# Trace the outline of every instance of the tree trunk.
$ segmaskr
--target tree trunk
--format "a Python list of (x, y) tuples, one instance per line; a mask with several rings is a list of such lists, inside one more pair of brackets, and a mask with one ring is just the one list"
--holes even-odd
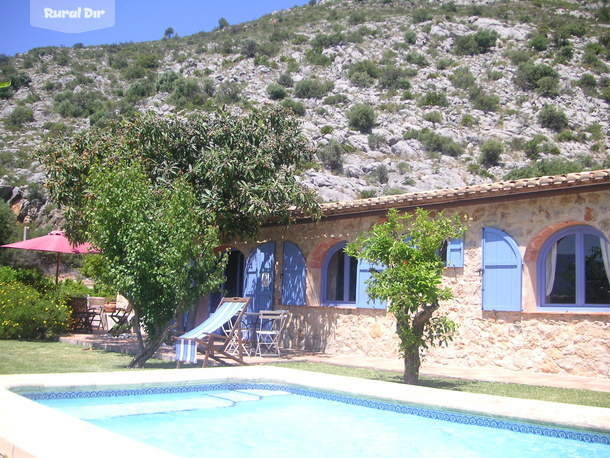
[[(404, 370), (403, 379), (406, 384), (417, 384), (419, 377), (419, 371), (421, 363), (420, 354), (420, 344), (414, 343), (404, 348)], [(439, 307), (439, 304), (434, 304), (430, 305), (424, 305), (422, 310), (416, 313), (411, 324), (411, 334), (417, 338), (411, 341), (420, 342), (423, 335), (425, 325), (427, 324), (435, 310)], [(397, 323), (398, 327), (402, 324)]]
[(404, 351), (404, 372), (403, 377), (404, 383), (414, 385), (418, 384), (419, 375), (420, 361), (419, 346), (414, 346)]
[(128, 365), (129, 368), (140, 368), (144, 366), (145, 362), (153, 356), (165, 339), (170, 329), (170, 326), (166, 326), (164, 330), (156, 333), (156, 337), (150, 337), (147, 339), (146, 346), (143, 346), (138, 355), (136, 355)]

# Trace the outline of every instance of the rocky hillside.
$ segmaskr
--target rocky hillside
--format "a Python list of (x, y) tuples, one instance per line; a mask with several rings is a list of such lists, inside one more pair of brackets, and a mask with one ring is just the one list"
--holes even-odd
[(250, 23), (231, 25), (221, 18), (217, 30), (185, 37), (168, 36), (154, 42), (87, 47), (40, 48), (12, 57), (0, 56), (0, 81), (11, 81), (11, 86), (0, 89), (0, 198), (10, 202), (25, 220), (53, 214), (52, 204), (46, 204), (42, 174), (32, 154), (46, 137), (104, 124), (117, 115), (152, 110), (168, 115), (196, 110), (211, 110), (224, 103), (242, 111), (261, 104), (280, 103), (302, 118), (303, 132), (318, 149), (318, 161), (302, 172), (302, 182), (317, 189), (322, 201), (334, 201), (388, 194), (468, 185), (515, 177), (610, 167), (608, 132), (610, 92), (610, 28), (610, 10), (604, 3), (539, 0), (534, 1), (436, 2), (388, 0), (330, 0), (277, 12)]

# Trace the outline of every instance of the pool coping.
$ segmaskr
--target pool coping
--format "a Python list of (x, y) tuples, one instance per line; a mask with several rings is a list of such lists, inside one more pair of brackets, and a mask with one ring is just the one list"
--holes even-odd
[(30, 400), (11, 391), (13, 389), (33, 391), (53, 389), (64, 390), (77, 390), (85, 388), (107, 389), (121, 387), (136, 389), (143, 386), (172, 384), (181, 385), (246, 382), (282, 384), (384, 401), (412, 404), (418, 406), (457, 411), (461, 413), (491, 416), (511, 421), (518, 421), (571, 429), (583, 429), (610, 435), (610, 409), (460, 392), (312, 372), (269, 366), (250, 366), (246, 367), (111, 372), (106, 373), (31, 374), (0, 376), (0, 454), (11, 458), (31, 456), (58, 457), (82, 457), (84, 452), (90, 457), (114, 455), (121, 456), (146, 455), (152, 457), (167, 457), (173, 455), (95, 426)]

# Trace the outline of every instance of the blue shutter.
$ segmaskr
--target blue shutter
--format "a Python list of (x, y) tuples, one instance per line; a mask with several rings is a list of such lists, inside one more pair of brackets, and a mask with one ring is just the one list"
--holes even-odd
[(448, 241), (446, 256), (447, 254), (446, 263), (446, 267), (464, 267), (464, 240), (465, 239), (461, 238)]
[(371, 268), (379, 268), (374, 265), (369, 264), (368, 262), (360, 258), (358, 262), (357, 277), (356, 303), (356, 307), (361, 308), (385, 309), (386, 305), (385, 301), (376, 300), (372, 302), (366, 291), (367, 285), (366, 281), (372, 277)]
[(274, 242), (269, 242), (255, 248), (250, 254), (246, 262), (244, 281), (244, 297), (253, 297), (251, 307), (248, 311), (257, 312), (261, 310), (269, 310), (272, 308), (274, 284), (274, 258), (275, 246)]
[(522, 298), (522, 259), (517, 245), (509, 235), (500, 230), (492, 228), (484, 228), (482, 248), (483, 252), (483, 276), (482, 280), (483, 296), (482, 300), (483, 310), (506, 311), (520, 311)]
[(300, 249), (294, 244), (289, 242), (285, 242), (283, 252), (283, 265), (282, 288), (282, 304), (287, 305), (305, 305), (305, 290), (306, 274), (305, 259)]

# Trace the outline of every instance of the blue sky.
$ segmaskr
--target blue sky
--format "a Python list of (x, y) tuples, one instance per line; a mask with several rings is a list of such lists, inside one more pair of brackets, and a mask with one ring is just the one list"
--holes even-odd
[[(307, 0), (115, 0), (115, 23), (113, 27), (88, 32), (72, 33), (58, 32), (30, 26), (30, 2), (41, 2), (41, 0), (0, 0), (0, 54), (13, 55), (41, 46), (70, 46), (79, 42), (87, 45), (145, 41), (162, 39), (165, 29), (171, 26), (178, 35), (185, 36), (201, 31), (210, 31), (218, 25), (218, 18), (225, 17), (231, 25), (254, 19), (274, 11), (308, 3)], [(52, 7), (63, 7), (63, 2), (74, 4), (74, 0), (48, 0)], [(95, 4), (96, 0), (80, 0), (77, 4), (87, 7)]]

